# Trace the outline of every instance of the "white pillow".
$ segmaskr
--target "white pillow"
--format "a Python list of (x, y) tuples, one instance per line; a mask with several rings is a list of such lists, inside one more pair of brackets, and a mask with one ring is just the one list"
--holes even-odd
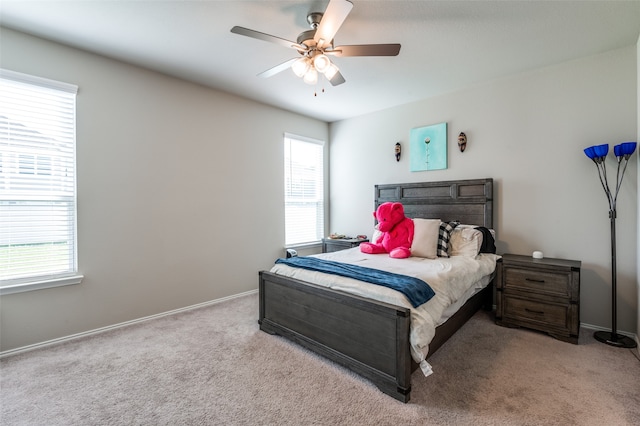
[(371, 239), (368, 241), (372, 243), (377, 243), (377, 239), (382, 235), (382, 232), (378, 229), (378, 225), (377, 224), (374, 228), (374, 230)]
[(437, 258), (437, 249), (439, 232), (441, 220), (439, 219), (420, 219), (413, 219), (414, 223), (414, 235), (411, 248), (411, 256), (432, 259)]
[(451, 234), (449, 249), (450, 256), (459, 256), (476, 257), (478, 254), (481, 248), (483, 240), (483, 233), (471, 225), (460, 225), (455, 228)]

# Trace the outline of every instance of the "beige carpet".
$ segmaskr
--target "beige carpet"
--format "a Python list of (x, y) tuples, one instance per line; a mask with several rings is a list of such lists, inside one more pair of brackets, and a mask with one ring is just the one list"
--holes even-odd
[(412, 400), (405, 405), (387, 396), (357, 376), (282, 339), (258, 331), (256, 294), (211, 306), (4, 359), (0, 365), (1, 425), (14, 425), (420, 425), (640, 425), (640, 362), (630, 350), (613, 348), (593, 340), (589, 331), (582, 330), (580, 345), (572, 345), (535, 332), (497, 327), (488, 312), (480, 312), (431, 358), (435, 374), (425, 379), (418, 370), (413, 376)]

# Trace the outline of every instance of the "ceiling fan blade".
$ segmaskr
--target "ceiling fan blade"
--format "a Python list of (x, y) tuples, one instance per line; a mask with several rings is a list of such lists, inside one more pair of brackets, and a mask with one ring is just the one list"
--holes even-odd
[(289, 48), (293, 48), (302, 51), (306, 51), (307, 48), (295, 42), (261, 32), (238, 26), (234, 26), (231, 30), (231, 32), (237, 34), (261, 40), (278, 44), (282, 45)]
[(324, 48), (331, 45), (331, 42), (337, 32), (352, 9), (353, 5), (349, 0), (331, 0), (330, 1), (317, 29), (314, 38), (318, 47)]
[(400, 44), (371, 44), (369, 45), (350, 45), (336, 46), (334, 49), (325, 51), (325, 54), (341, 57), (360, 56), (398, 56), (401, 46)]
[(294, 61), (295, 62), (298, 58), (293, 58), (291, 59), (286, 61), (259, 74), (257, 76), (262, 78), (266, 78), (270, 77), (287, 69), (290, 68)]
[(346, 82), (344, 81), (346, 81), (340, 72), (339, 71), (328, 81), (333, 85), (331, 86), (336, 86)]

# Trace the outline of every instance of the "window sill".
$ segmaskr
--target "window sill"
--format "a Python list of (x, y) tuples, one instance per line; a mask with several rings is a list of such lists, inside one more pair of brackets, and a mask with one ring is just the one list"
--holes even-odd
[(26, 283), (10, 285), (0, 287), (0, 296), (11, 294), (43, 289), (64, 286), (79, 284), (81, 283), (84, 277), (83, 275), (74, 275), (74, 276), (30, 282)]
[(285, 249), (292, 249), (296, 250), (309, 249), (313, 248), (322, 247), (322, 241), (318, 241), (318, 242), (305, 243), (288, 245), (285, 246)]

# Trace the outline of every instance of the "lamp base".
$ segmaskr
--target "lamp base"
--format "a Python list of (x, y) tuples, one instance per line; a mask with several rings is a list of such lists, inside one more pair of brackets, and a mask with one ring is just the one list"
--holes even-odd
[(605, 331), (598, 331), (593, 334), (595, 339), (601, 342), (612, 346), (624, 348), (634, 348), (637, 346), (635, 341), (627, 336), (623, 336), (619, 334)]

